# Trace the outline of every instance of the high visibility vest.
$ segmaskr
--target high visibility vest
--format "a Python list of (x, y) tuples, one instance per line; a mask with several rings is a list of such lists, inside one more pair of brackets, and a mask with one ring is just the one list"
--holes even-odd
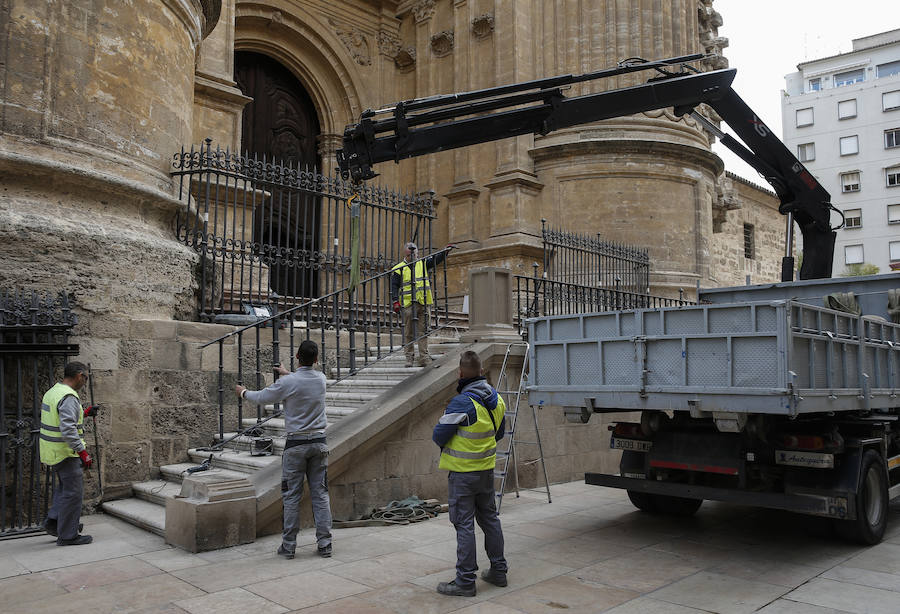
[(409, 307), (413, 301), (413, 294), (415, 294), (415, 302), (425, 305), (429, 305), (433, 304), (433, 299), (427, 270), (424, 260), (418, 260), (412, 268), (407, 262), (403, 261), (395, 265), (391, 271), (399, 271), (402, 275), (402, 281), (400, 290), (399, 299), (402, 307)]
[(497, 405), (491, 413), (484, 405), (472, 399), (478, 419), (474, 425), (466, 426), (459, 426), (456, 433), (444, 447), (440, 457), (439, 468), (457, 472), (469, 472), (493, 469), (495, 465), (496, 455), (496, 432), (493, 424), (499, 425), (505, 414), (505, 402), (499, 394)]
[[(44, 394), (42, 404), (39, 446), (41, 462), (47, 465), (55, 465), (67, 458), (79, 456), (61, 436), (58, 406), (63, 399), (68, 396), (79, 396), (73, 388), (58, 382)], [(80, 408), (77, 423), (78, 434), (82, 439), (82, 445), (86, 447), (83, 437), (83, 426), (84, 412)]]

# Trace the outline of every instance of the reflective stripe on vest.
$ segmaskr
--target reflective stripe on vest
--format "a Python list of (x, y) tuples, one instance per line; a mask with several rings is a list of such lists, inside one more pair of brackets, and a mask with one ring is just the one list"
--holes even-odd
[[(40, 458), (41, 462), (47, 465), (55, 465), (69, 457), (78, 457), (75, 452), (61, 435), (58, 407), (62, 400), (68, 396), (74, 396), (78, 398), (77, 392), (72, 388), (61, 383), (57, 383), (44, 395), (42, 404), (40, 438), (39, 442)], [(83, 438), (83, 410), (80, 409), (77, 424), (78, 435)], [(82, 445), (86, 447), (84, 442), (82, 438)]]
[(496, 435), (494, 424), (499, 425), (505, 414), (505, 403), (499, 394), (497, 405), (492, 412), (475, 400), (470, 398), (476, 410), (477, 421), (474, 425), (458, 427), (457, 431), (443, 449), (440, 457), (439, 468), (457, 472), (468, 472), (494, 469), (496, 460)]
[(397, 264), (391, 270), (398, 271), (402, 274), (402, 280), (399, 299), (403, 308), (411, 305), (413, 301), (414, 287), (415, 289), (415, 302), (426, 305), (433, 305), (433, 296), (431, 291), (430, 282), (424, 260), (420, 260), (415, 263), (414, 267), (410, 267), (408, 263), (404, 261)]

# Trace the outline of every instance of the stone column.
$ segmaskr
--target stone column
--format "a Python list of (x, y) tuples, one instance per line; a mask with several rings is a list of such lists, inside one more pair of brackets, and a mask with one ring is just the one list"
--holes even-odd
[(469, 330), (461, 336), (462, 343), (495, 341), (506, 342), (521, 341), (521, 339), (513, 325), (512, 290), (512, 277), (510, 269), (497, 267), (482, 267), (470, 270), (469, 277), (470, 298), (469, 305)]
[[(107, 497), (126, 493), (131, 481), (149, 478), (152, 443), (149, 408), (153, 394), (161, 394), (146, 370), (138, 373), (136, 365), (149, 363), (146, 345), (131, 342), (134, 318), (190, 319), (197, 307), (195, 269), (199, 255), (175, 239), (173, 220), (182, 203), (173, 197), (172, 155), (192, 139), (195, 64), (202, 39), (217, 25), (221, 0), (68, 0), (64, 2), (8, 0), (0, 12), (0, 175), (0, 286), (70, 293), (79, 319), (72, 341), (81, 345), (78, 359), (93, 364), (96, 398), (108, 407), (100, 419), (100, 458)], [(86, 486), (95, 488), (96, 480), (87, 479)]]

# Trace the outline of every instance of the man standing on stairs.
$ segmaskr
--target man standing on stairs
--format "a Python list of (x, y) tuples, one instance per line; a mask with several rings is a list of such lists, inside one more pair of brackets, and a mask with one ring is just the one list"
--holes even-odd
[(81, 404), (78, 392), (88, 380), (88, 367), (82, 363), (73, 361), (65, 365), (63, 379), (46, 392), (42, 400), (39, 446), (40, 460), (52, 469), (58, 482), (44, 525), (45, 532), (57, 537), (57, 545), (62, 546), (91, 544), (91, 535), (79, 535), (83, 496), (83, 470), (91, 468), (92, 460), (83, 439), (83, 420), (86, 413)]
[(491, 567), (480, 575), (483, 580), (501, 587), (507, 585), (507, 563), (504, 557), (504, 540), (496, 506), (494, 479), (496, 444), (505, 434), (505, 402), (483, 375), (480, 359), (475, 352), (465, 351), (460, 358), (457, 394), (450, 402), (433, 432), (433, 439), (441, 448), (439, 468), (449, 470), (448, 481), (449, 517), (457, 531), (457, 555), (456, 576), (454, 580), (438, 584), (437, 593), (454, 596), (475, 596), (477, 563), (474, 521), (478, 523), (485, 536), (485, 547)]
[(405, 246), (405, 258), (392, 268), (390, 291), (394, 311), (402, 315), (402, 336), (406, 358), (405, 367), (414, 366), (415, 349), (413, 343), (417, 337), (421, 337), (418, 342), (419, 352), (418, 366), (426, 366), (433, 360), (428, 353), (428, 339), (426, 334), (429, 330), (428, 307), (434, 303), (430, 283), (430, 272), (445, 259), (447, 251), (442, 251), (430, 257), (418, 260), (417, 245), (413, 242), (408, 242)]
[(282, 377), (261, 391), (251, 391), (239, 385), (234, 388), (237, 395), (256, 404), (283, 403), (286, 439), (282, 460), (283, 541), (276, 553), (288, 559), (294, 559), (299, 525), (299, 506), (305, 477), (308, 481), (312, 510), (315, 522), (318, 554), (324, 557), (332, 557), (332, 520), (327, 482), (326, 409), (325, 405), (326, 379), (322, 372), (313, 368), (318, 361), (318, 345), (309, 339), (300, 344), (296, 356), (301, 366), (293, 374), (282, 367), (275, 368)]

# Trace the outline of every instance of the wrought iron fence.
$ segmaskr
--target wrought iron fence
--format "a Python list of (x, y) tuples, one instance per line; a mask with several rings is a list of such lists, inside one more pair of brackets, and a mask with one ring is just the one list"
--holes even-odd
[(516, 314), (520, 323), (526, 318), (547, 315), (575, 314), (617, 310), (669, 307), (696, 304), (690, 301), (597, 287), (583, 285), (542, 278), (536, 275), (532, 277), (515, 275), (516, 291)]
[[(185, 207), (177, 216), (177, 238), (200, 254), (200, 319), (211, 320), (218, 314), (247, 312), (251, 306), (270, 305), (274, 313), (348, 286), (350, 270), (350, 212), (346, 201), (354, 192), (351, 185), (336, 176), (324, 176), (314, 168), (286, 165), (265, 157), (240, 155), (214, 147), (209, 139), (198, 147), (175, 154), (172, 175), (179, 179), (179, 196)], [(417, 241), (421, 253), (428, 253), (432, 247), (433, 193), (410, 194), (367, 185), (360, 190), (360, 277), (370, 277), (389, 269), (402, 258), (402, 246), (408, 241)]]
[(649, 275), (650, 263), (648, 250), (624, 244), (602, 240), (599, 235), (594, 236), (549, 228), (542, 218), (542, 235), (544, 251), (543, 269), (548, 279), (587, 287), (615, 289), (627, 293), (644, 294), (649, 292)]
[(56, 380), (66, 357), (79, 354), (78, 345), (69, 343), (69, 333), (77, 321), (65, 293), (55, 297), (5, 290), (0, 295), (0, 461), (0, 538), (37, 531), (46, 514), (52, 491), (52, 473), (42, 468), (39, 456), (39, 441), (42, 395)]
[[(236, 352), (236, 360), (229, 357), (228, 363), (236, 366), (237, 372), (233, 383), (241, 385), (247, 384), (257, 389), (264, 388), (267, 374), (277, 367), (285, 365), (292, 371), (297, 367), (295, 355), (300, 343), (307, 338), (317, 341), (319, 346), (319, 367), (330, 380), (340, 380), (354, 374), (361, 368), (378, 362), (440, 329), (453, 328), (459, 323), (448, 309), (447, 263), (445, 257), (451, 248), (446, 248), (421, 259), (426, 261), (433, 302), (427, 309), (427, 321), (413, 320), (412, 340), (404, 340), (399, 328), (401, 316), (393, 311), (390, 297), (391, 271), (382, 272), (361, 281), (353, 291), (343, 288), (304, 302), (253, 324), (239, 328), (202, 346), (218, 345), (218, 425), (219, 447), (224, 440), (226, 428), (235, 430), (239, 435), (244, 429), (244, 418), (255, 418), (256, 424), (263, 420), (263, 407), (256, 404), (254, 416), (245, 416), (244, 401), (237, 398), (235, 407), (230, 408), (226, 402), (226, 381), (232, 378), (225, 373), (226, 352)], [(420, 289), (413, 282), (412, 295), (416, 296)]]

